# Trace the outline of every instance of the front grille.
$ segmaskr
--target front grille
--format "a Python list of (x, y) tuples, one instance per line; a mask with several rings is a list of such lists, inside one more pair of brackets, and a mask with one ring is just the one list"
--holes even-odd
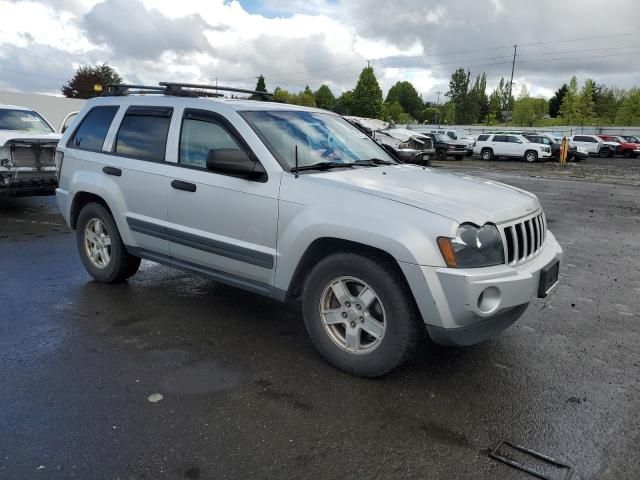
[(39, 168), (55, 166), (55, 149), (51, 147), (44, 147), (38, 144), (25, 145), (19, 144), (21, 145), (13, 145), (11, 148), (13, 164), (19, 167)]
[(505, 253), (505, 260), (507, 264), (512, 266), (524, 263), (536, 256), (543, 247), (546, 236), (546, 221), (543, 211), (523, 220), (521, 219), (501, 226), (501, 231)]

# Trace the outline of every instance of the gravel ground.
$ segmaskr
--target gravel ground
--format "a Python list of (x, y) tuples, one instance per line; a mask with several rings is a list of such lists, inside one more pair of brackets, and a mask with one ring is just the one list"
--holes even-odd
[(336, 371), (317, 355), (307, 337), (298, 306), (279, 303), (148, 262), (127, 285), (109, 286), (92, 282), (81, 266), (71, 233), (65, 228), (51, 198), (0, 200), (0, 309), (0, 479), (207, 479), (211, 478), (346, 479), (525, 479), (534, 478), (489, 458), (488, 449), (501, 439), (510, 440), (572, 465), (577, 479), (640, 479), (638, 447), (640, 440), (640, 286), (638, 244), (640, 225), (640, 192), (637, 186), (638, 168), (633, 162), (595, 159), (563, 170), (552, 164), (529, 165), (513, 162), (448, 161), (435, 166), (497, 179), (536, 192), (546, 210), (549, 226), (565, 249), (560, 284), (546, 301), (535, 300), (520, 320), (494, 341), (464, 349), (446, 349), (427, 345), (414, 361), (380, 380), (362, 380)]

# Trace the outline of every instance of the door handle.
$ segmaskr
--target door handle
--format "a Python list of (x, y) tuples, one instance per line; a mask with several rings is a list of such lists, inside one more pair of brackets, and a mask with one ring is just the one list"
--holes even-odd
[(109, 166), (104, 166), (106, 167), (103, 167), (102, 171), (106, 174), (114, 176), (118, 176), (118, 177), (122, 175), (122, 170), (118, 168)]
[(196, 190), (196, 184), (179, 180), (174, 180), (171, 182), (171, 186), (176, 189), (185, 191), (190, 192), (195, 192)]

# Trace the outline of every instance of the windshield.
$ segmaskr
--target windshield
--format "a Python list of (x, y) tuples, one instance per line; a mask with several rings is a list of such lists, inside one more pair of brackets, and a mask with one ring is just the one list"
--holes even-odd
[(449, 142), (451, 139), (445, 135), (443, 134), (436, 134), (435, 136), (437, 141), (442, 142)]
[(295, 152), (297, 146), (298, 154), (298, 163), (300, 167), (326, 162), (353, 164), (359, 161), (375, 159), (396, 163), (379, 145), (344, 119), (336, 115), (304, 111), (245, 111), (240, 113), (264, 142), (274, 156), (282, 164), (292, 169), (295, 165)]
[(0, 109), (0, 130), (12, 130), (39, 133), (52, 133), (53, 130), (40, 115), (33, 111), (23, 110)]

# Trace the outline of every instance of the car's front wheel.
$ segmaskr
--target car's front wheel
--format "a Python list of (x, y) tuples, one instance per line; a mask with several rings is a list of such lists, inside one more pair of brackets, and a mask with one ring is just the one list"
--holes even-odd
[(412, 352), (423, 332), (416, 314), (416, 308), (404, 282), (397, 271), (388, 263), (353, 253), (337, 253), (325, 258), (316, 265), (306, 279), (303, 294), (303, 310), (306, 327), (317, 350), (333, 365), (352, 374), (365, 377), (376, 377), (384, 374), (403, 363)]
[(525, 161), (529, 162), (530, 163), (534, 163), (538, 160), (538, 156), (537, 152), (530, 150), (531, 151), (527, 151), (524, 156)]
[(492, 150), (487, 148), (482, 150), (481, 155), (482, 160), (489, 161), (493, 160), (494, 159), (494, 155)]
[(98, 281), (105, 283), (118, 283), (123, 281), (135, 274), (139, 267), (141, 259), (129, 253), (123, 243), (113, 217), (105, 207), (98, 203), (89, 203), (82, 208), (78, 217), (76, 235), (77, 246), (82, 261), (88, 273)]
[(442, 148), (441, 149), (437, 149), (436, 154), (437, 159), (441, 161), (445, 161), (447, 158), (447, 150)]

